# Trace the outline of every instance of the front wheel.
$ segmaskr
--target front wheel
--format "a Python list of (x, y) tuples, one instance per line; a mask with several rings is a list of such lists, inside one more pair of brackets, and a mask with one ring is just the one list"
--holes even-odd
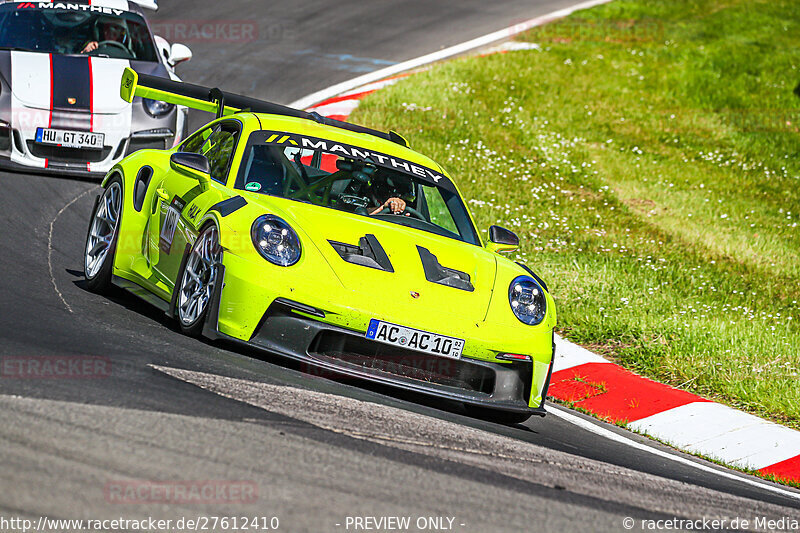
[(221, 261), (222, 253), (219, 243), (219, 234), (216, 226), (212, 224), (206, 227), (199, 235), (190, 251), (176, 289), (178, 293), (176, 302), (177, 310), (177, 317), (183, 332), (188, 335), (197, 336), (201, 333), (217, 280), (218, 271), (217, 264)]
[(86, 241), (85, 252), (84, 270), (88, 289), (94, 293), (105, 293), (110, 288), (115, 251), (117, 244), (123, 201), (122, 184), (119, 177), (114, 177), (109, 183), (98, 201), (92, 214)]

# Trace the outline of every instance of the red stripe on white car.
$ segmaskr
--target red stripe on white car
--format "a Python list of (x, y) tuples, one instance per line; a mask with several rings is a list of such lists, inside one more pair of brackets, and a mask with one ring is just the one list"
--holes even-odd
[(52, 123), (54, 104), (54, 78), (53, 63), (52, 54), (48, 54), (50, 71), (50, 94), (49, 111), (48, 128), (52, 127)]
[[(54, 80), (53, 61), (52, 54), (48, 54), (50, 75), (50, 98), (49, 109), (48, 128), (52, 127), (53, 112), (54, 106)], [(44, 164), (44, 168), (49, 168), (49, 159), (45, 158)]]
[[(90, 55), (88, 58), (89, 72), (89, 93), (90, 97), (89, 101), (90, 121), (90, 130), (88, 131), (94, 132), (94, 75), (92, 59)], [(91, 172), (91, 162), (86, 162), (87, 171)], [(91, 5), (91, 0), (89, 0), (89, 5)]]
[(89, 100), (90, 122), (90, 131), (94, 131), (94, 78), (92, 60), (92, 56), (88, 57), (89, 73), (89, 94), (90, 96)]

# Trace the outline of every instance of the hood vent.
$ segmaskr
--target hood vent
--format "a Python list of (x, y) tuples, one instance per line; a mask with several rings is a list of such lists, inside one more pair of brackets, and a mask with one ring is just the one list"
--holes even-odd
[(418, 251), (422, 262), (426, 279), (431, 282), (448, 286), (470, 292), (474, 291), (474, 287), (471, 283), (469, 274), (453, 269), (442, 266), (438, 261), (437, 257), (424, 247), (417, 246)]
[(386, 253), (375, 236), (370, 233), (359, 239), (358, 246), (334, 241), (328, 241), (344, 261), (363, 266), (389, 272), (394, 272), (393, 267)]

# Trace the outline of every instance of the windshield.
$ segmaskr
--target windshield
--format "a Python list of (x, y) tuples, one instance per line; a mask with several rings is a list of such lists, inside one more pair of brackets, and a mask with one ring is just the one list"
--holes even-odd
[(451, 182), (439, 173), (404, 160), (373, 151), (330, 141), (280, 132), (260, 132), (251, 134), (236, 181), (235, 188), (308, 203), (403, 225), (474, 244), (479, 244), (478, 238), (464, 205)]
[(70, 8), (41, 7), (52, 5), (44, 3), (13, 3), (0, 6), (0, 48), (23, 50), (59, 54), (80, 54), (146, 61), (158, 61), (152, 37), (144, 20), (140, 15), (116, 9), (94, 7), (87, 4), (59, 4)]

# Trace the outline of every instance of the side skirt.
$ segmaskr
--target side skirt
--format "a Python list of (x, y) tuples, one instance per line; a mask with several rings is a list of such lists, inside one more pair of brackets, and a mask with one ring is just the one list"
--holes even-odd
[(136, 283), (116, 275), (112, 275), (112, 284), (129, 292), (139, 298), (165, 312), (169, 312), (170, 304)]

